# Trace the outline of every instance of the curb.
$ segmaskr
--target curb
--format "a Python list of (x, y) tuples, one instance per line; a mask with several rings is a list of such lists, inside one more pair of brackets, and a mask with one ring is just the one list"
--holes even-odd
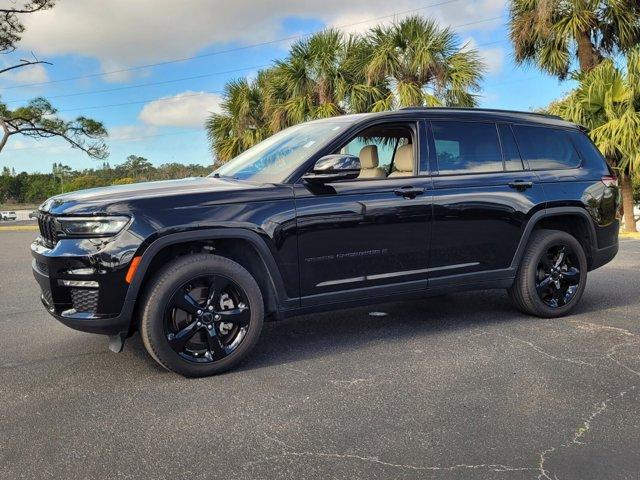
[(36, 225), (25, 225), (23, 226), (0, 226), (0, 232), (7, 231), (36, 231), (40, 228)]
[(620, 232), (619, 234), (619, 238), (624, 239), (640, 239), (640, 232)]

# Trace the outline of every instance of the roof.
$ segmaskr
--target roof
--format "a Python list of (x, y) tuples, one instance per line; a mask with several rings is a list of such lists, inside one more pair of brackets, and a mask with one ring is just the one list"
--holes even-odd
[(508, 110), (473, 108), (443, 107), (408, 107), (397, 110), (374, 113), (344, 115), (339, 117), (333, 117), (334, 120), (339, 119), (346, 122), (356, 122), (378, 118), (398, 116), (403, 116), (409, 113), (419, 114), (427, 118), (436, 118), (441, 119), (449, 117), (454, 117), (457, 119), (503, 121), (517, 123), (528, 123), (557, 126), (567, 128), (580, 128), (578, 125), (568, 122), (557, 116), (533, 112), (512, 111)]

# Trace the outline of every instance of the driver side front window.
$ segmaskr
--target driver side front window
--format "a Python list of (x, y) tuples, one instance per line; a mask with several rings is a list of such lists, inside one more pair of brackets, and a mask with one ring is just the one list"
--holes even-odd
[(412, 129), (405, 125), (400, 124), (384, 124), (369, 128), (360, 133), (341, 148), (336, 153), (352, 155), (359, 158), (361, 171), (358, 178), (385, 178), (391, 176), (413, 176), (413, 136)]

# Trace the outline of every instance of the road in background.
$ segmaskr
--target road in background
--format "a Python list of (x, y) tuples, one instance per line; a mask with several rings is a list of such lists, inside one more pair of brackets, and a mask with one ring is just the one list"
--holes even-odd
[(77, 332), (63, 326), (43, 312), (31, 273), (28, 246), (35, 232), (0, 232), (0, 406), (0, 462), (2, 479), (61, 478), (105, 479), (109, 478), (198, 479), (224, 478), (357, 479), (601, 479), (636, 478), (640, 469), (640, 240), (622, 240), (619, 256), (608, 266), (591, 273), (585, 295), (575, 314), (562, 320), (531, 318), (513, 311), (503, 291), (473, 292), (373, 307), (389, 315), (372, 318), (366, 308), (307, 316), (267, 325), (253, 354), (240, 368), (219, 377), (189, 380), (162, 370), (146, 354), (137, 335), (128, 341), (123, 354), (109, 353), (106, 338)]

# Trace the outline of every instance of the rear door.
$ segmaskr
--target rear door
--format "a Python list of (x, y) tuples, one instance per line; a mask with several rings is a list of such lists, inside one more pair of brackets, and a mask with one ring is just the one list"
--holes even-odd
[(544, 194), (535, 174), (524, 168), (509, 124), (503, 123), (455, 120), (432, 120), (430, 135), (434, 189), (434, 215), (430, 264), (430, 286), (435, 287), (444, 285), (512, 277), (511, 264), (528, 219), (536, 209), (544, 207)]

